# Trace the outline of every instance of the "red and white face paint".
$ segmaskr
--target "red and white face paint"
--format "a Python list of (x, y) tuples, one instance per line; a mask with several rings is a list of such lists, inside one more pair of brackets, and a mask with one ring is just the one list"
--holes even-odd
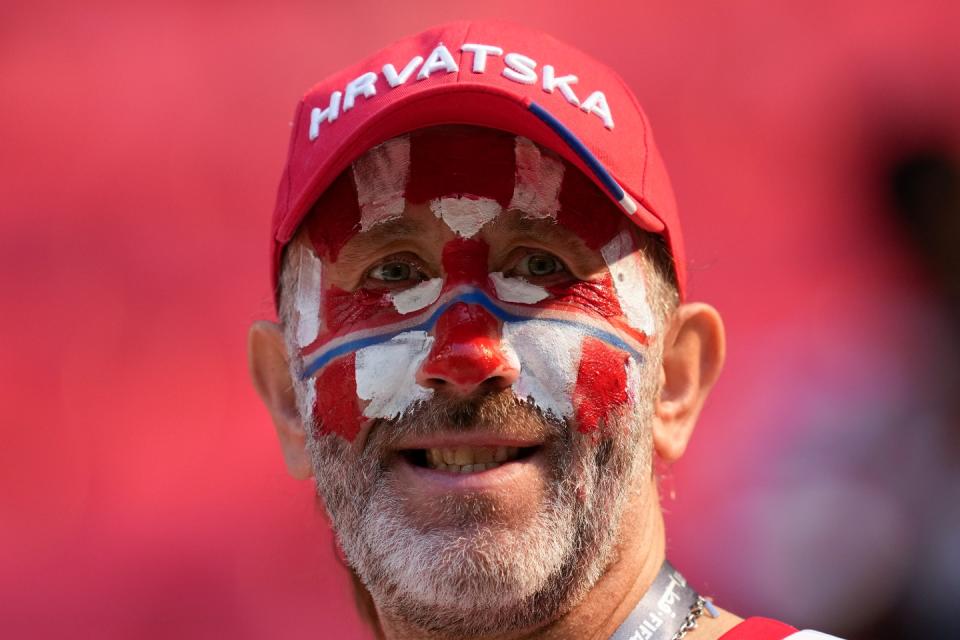
[[(647, 298), (643, 266), (630, 232), (621, 229), (621, 214), (580, 172), (523, 138), (497, 132), (427, 129), (388, 141), (365, 154), (325, 192), (307, 223), (310, 242), (290, 245), (298, 275), (295, 333), (311, 395), (315, 421), (323, 432), (335, 433), (352, 442), (367, 420), (397, 418), (441, 389), (467, 395), (490, 381), (512, 388), (515, 395), (557, 419), (572, 421), (583, 433), (594, 433), (612, 412), (633, 400), (637, 373), (656, 325)], [(441, 275), (402, 289), (341, 289), (331, 283), (327, 272), (336, 266), (340, 251), (355, 235), (404, 216), (407, 204), (427, 203), (432, 214), (454, 233), (442, 248)], [(515, 271), (491, 271), (491, 249), (482, 230), (507, 210), (519, 210), (524, 218), (548, 219), (574, 233), (606, 262), (607, 270), (587, 281), (570, 277), (558, 284), (541, 284)]]

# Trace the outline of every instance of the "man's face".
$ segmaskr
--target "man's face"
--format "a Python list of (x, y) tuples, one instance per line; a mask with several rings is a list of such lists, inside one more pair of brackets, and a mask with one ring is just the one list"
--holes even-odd
[(471, 632), (533, 625), (569, 607), (594, 583), (609, 562), (625, 500), (639, 473), (649, 470), (650, 444), (645, 424), (655, 386), (656, 324), (647, 299), (644, 262), (630, 224), (577, 170), (526, 140), (503, 134), (458, 128), (421, 131), (374, 148), (330, 187), (288, 252), (286, 268), (296, 274), (288, 330), (294, 343), (302, 412), (310, 428), (310, 445), (315, 475), (344, 551), (379, 606), (422, 627)]

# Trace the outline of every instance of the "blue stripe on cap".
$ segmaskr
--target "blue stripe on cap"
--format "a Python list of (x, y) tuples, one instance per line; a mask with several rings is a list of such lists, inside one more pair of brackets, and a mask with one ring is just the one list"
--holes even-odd
[(529, 105), (530, 111), (544, 122), (567, 143), (597, 177), (617, 202), (631, 213), (624, 203), (625, 198), (630, 202), (634, 201), (613, 178), (592, 152), (584, 145), (576, 135), (559, 120), (538, 104), (531, 101)]

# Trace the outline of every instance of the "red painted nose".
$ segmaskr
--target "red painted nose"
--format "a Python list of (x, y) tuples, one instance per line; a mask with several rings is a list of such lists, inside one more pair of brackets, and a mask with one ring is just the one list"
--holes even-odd
[(457, 302), (439, 318), (434, 331), (434, 345), (417, 374), (417, 383), (424, 387), (447, 391), (463, 395), (470, 395), (482, 388), (487, 391), (501, 390), (509, 387), (516, 381), (519, 374), (519, 364), (502, 349), (498, 322), (482, 307)]

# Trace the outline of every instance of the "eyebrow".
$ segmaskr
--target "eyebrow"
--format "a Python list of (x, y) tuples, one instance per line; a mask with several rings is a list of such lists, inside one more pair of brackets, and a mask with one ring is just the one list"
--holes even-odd
[(379, 223), (366, 231), (362, 231), (348, 241), (341, 250), (337, 263), (355, 264), (369, 259), (370, 254), (392, 241), (422, 235), (426, 228), (416, 221), (404, 218), (397, 218)]
[(507, 232), (526, 235), (548, 243), (556, 243), (566, 248), (579, 257), (589, 258), (593, 253), (580, 237), (570, 230), (564, 228), (552, 218), (539, 218), (517, 217), (504, 220), (503, 229)]

